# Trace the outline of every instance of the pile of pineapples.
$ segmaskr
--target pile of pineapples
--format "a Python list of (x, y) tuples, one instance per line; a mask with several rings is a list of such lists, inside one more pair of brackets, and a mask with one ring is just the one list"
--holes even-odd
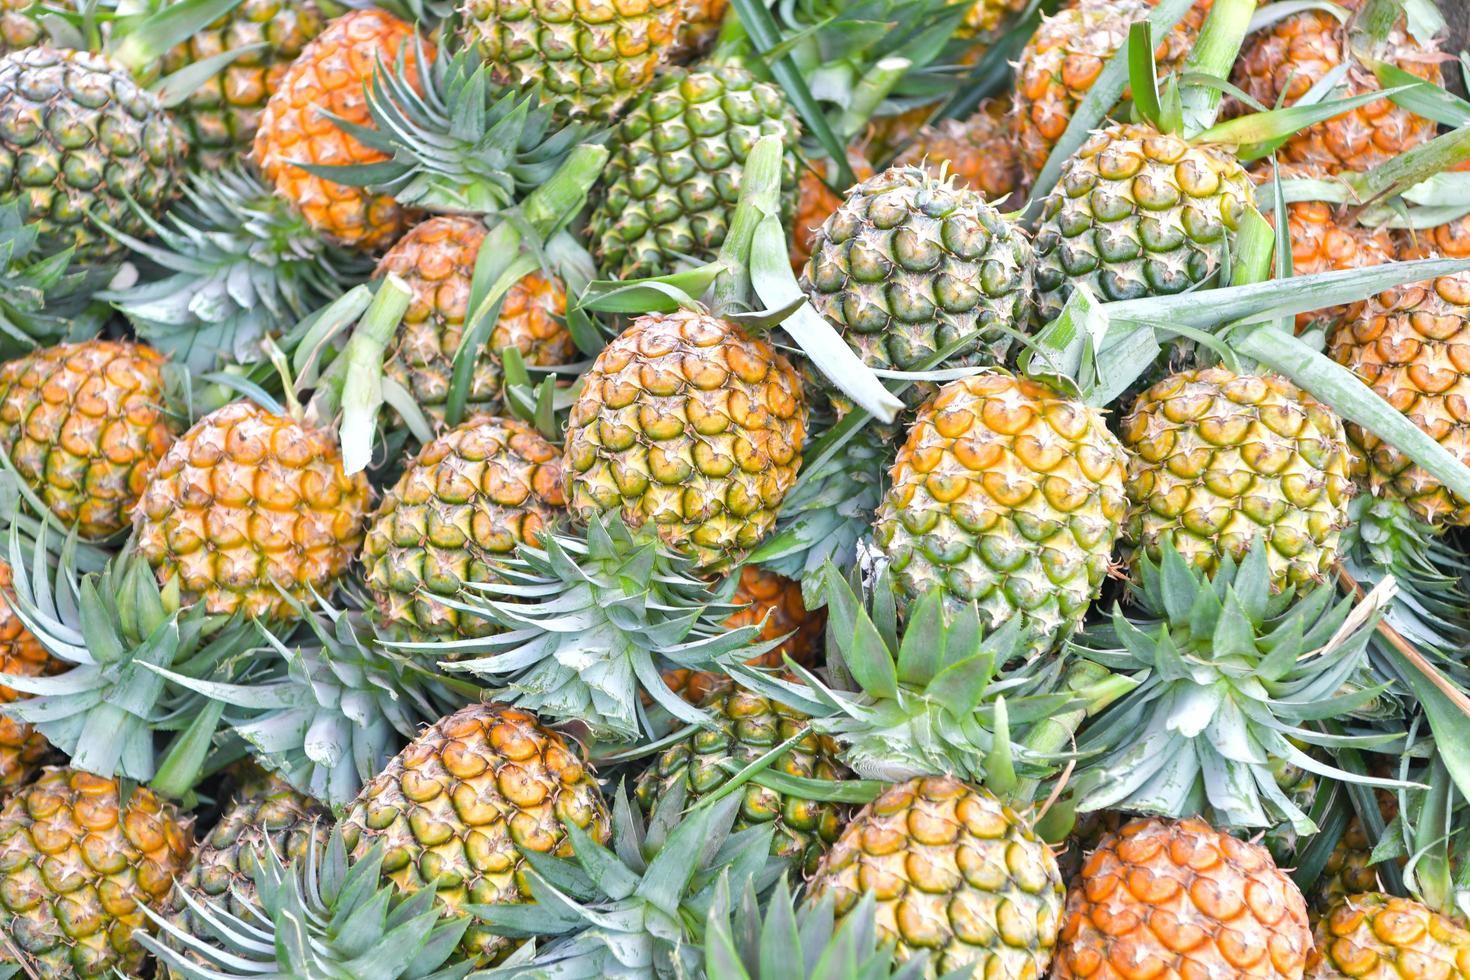
[(1431, 0), (0, 0), (0, 977), (363, 980), (494, 978), (1470, 979), (1470, 504), (1470, 103), (1452, 93), (1470, 63)]

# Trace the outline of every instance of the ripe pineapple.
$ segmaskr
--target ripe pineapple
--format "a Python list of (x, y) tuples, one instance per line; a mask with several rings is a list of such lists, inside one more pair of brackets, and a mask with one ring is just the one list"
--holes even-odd
[[(1151, 0), (1082, 0), (1045, 19), (1022, 52), (1017, 69), (1015, 117), (1015, 133), (1027, 182), (1035, 179), (1070, 123), (1073, 113), (1096, 81), (1109, 58), (1126, 44), (1131, 25), (1147, 18), (1151, 12)], [(1161, 75), (1182, 65), (1194, 43), (1212, 0), (1197, 0), (1191, 10), (1157, 45), (1154, 56)]]
[(990, 98), (982, 101), (972, 116), (965, 120), (947, 119), (920, 129), (911, 144), (897, 159), (897, 163), (910, 166), (925, 165), (935, 170), (947, 164), (947, 172), (958, 177), (961, 184), (979, 192), (987, 201), (1004, 210), (1011, 206), (1011, 195), (1022, 189), (1023, 179), (1016, 142), (1010, 130), (1011, 102), (1005, 98)]
[[(799, 275), (810, 256), (821, 225), (841, 206), (843, 198), (830, 189), (827, 182), (836, 178), (836, 169), (827, 157), (808, 162), (801, 172), (798, 185), (796, 209), (792, 223), (791, 259), (794, 272)], [(856, 149), (849, 147), (847, 155), (848, 164), (859, 182), (873, 178), (875, 171), (864, 155)]]
[(113, 976), (112, 969), (138, 976), (146, 954), (132, 933), (153, 928), (139, 905), (160, 909), (188, 860), (192, 842), (189, 823), (147, 789), (137, 786), (122, 803), (117, 782), (75, 770), (55, 767), (7, 799), (0, 811), (0, 906), (4, 906), (6, 943), (0, 950), (0, 963), (10, 962), (17, 951), (25, 957), (22, 974), (48, 980)]
[[(849, 773), (836, 759), (837, 747), (831, 738), (809, 730), (807, 715), (745, 689), (734, 686), (715, 690), (698, 705), (711, 716), (711, 724), (693, 728), (686, 737), (664, 750), (638, 778), (635, 790), (637, 801), (650, 819), (657, 819), (662, 804), (670, 798), (672, 784), (680, 783), (685, 791), (677, 796), (680, 806), (691, 806), (724, 787), (732, 775), (800, 731), (807, 730), (808, 734), (770, 763), (769, 771), (806, 779), (842, 780)], [(771, 854), (792, 860), (810, 875), (823, 853), (835, 841), (846, 814), (843, 805), (787, 795), (751, 780), (741, 788), (742, 802), (732, 830), (774, 824)]]
[(75, 525), (84, 538), (102, 538), (124, 528), (150, 474), (173, 440), (171, 422), (164, 408), (163, 357), (148, 347), (132, 343), (94, 340), (48, 348), (0, 365), (0, 444), (21, 476), (39, 495), (64, 526)]
[[(516, 902), (531, 898), (521, 870), (525, 860), (518, 847), (566, 857), (572, 854), (565, 826), (572, 822), (601, 844), (608, 842), (610, 817), (595, 780), (571, 745), (527, 712), (497, 704), (473, 704), (427, 728), (363, 789), (341, 821), (347, 847), (359, 858), (381, 841), (385, 849), (382, 874), (406, 896), (435, 883), (434, 902), (448, 915), (466, 915), (465, 905)], [(459, 947), (465, 956), (485, 964), (505, 957), (516, 943), (475, 923), (466, 932)]]
[(806, 902), (809, 906), (832, 894), (839, 919), (853, 910), (867, 891), (875, 895), (879, 938), (896, 943), (896, 956), (903, 961), (928, 951), (932, 972), (945, 973), (970, 966), (997, 977), (1041, 977), (1051, 960), (1061, 922), (1065, 891), (1052, 849), (1032, 831), (1027, 819), (988, 793), (949, 777), (924, 777), (893, 785), (855, 816), (808, 883)]
[(1312, 980), (1423, 980), (1429, 978), (1456, 980), (1470, 976), (1470, 932), (1462, 922), (1411, 899), (1379, 893), (1364, 893), (1343, 898), (1318, 920), (1315, 936), (1315, 952), (1306, 976)]
[(1256, 539), (1265, 542), (1272, 589), (1305, 585), (1324, 578), (1337, 558), (1339, 533), (1348, 523), (1347, 503), (1352, 494), (1346, 438), (1341, 420), (1310, 396), (1279, 376), (1236, 375), (1220, 367), (1176, 374), (1152, 386), (1139, 397), (1119, 431), (1129, 453), (1127, 493), (1133, 508), (1126, 533), (1134, 562), (1141, 553), (1157, 561), (1167, 541), (1194, 566), (1212, 575), (1225, 554), (1241, 560)]
[(717, 36), (728, 6), (728, 0), (681, 0), (681, 21), (678, 34), (678, 55), (698, 53), (707, 47)]
[[(1399, 259), (1398, 250), (1391, 234), (1385, 229), (1368, 229), (1354, 222), (1339, 220), (1336, 205), (1323, 201), (1304, 200), (1286, 204), (1294, 275), (1304, 275), (1381, 265)], [(1361, 303), (1350, 303), (1298, 314), (1295, 321), (1298, 332), (1315, 325), (1329, 329), (1361, 310)], [(1321, 169), (1306, 165), (1281, 164), (1276, 169), (1282, 179), (1328, 179), (1329, 175)], [(1258, 183), (1270, 179), (1269, 169), (1257, 175)], [(1266, 216), (1275, 227), (1275, 210)]]
[(389, 631), (415, 640), (446, 636), (476, 636), (491, 632), (491, 625), (443, 604), (434, 595), (454, 597), (464, 583), (494, 580), (496, 561), (513, 555), (517, 544), (539, 542), (543, 528), (555, 521), (564, 506), (560, 452), (529, 426), (517, 420), (480, 416), (456, 427), (424, 447), (384, 498), (372, 519), (362, 551), (365, 581), (377, 600), (380, 622)]
[(43, 47), (21, 50), (0, 58), (0, 204), (22, 198), (28, 205), (28, 223), (36, 228), (43, 251), (49, 254), (74, 245), (78, 261), (100, 263), (119, 258), (124, 248), (93, 221), (93, 217), (126, 234), (147, 237), (146, 215), (158, 216), (175, 197), (187, 150), (186, 138), (156, 96), (140, 87), (124, 70), (101, 55)]
[(975, 333), (977, 337), (943, 360), (946, 368), (1001, 362), (1013, 344), (1013, 332), (1024, 327), (1029, 313), (1032, 253), (1024, 233), (1004, 219), (978, 192), (938, 180), (923, 168), (896, 166), (854, 187), (818, 232), (799, 284), (809, 299), (869, 366), (880, 369), (918, 370), (955, 339)]
[[(0, 673), (24, 676), (51, 675), (66, 669), (62, 662), (52, 657), (25, 625), (11, 605), (12, 572), (9, 563), (0, 560)], [(0, 791), (8, 791), (28, 782), (51, 753), (50, 743), (31, 724), (0, 714)], [(8, 703), (31, 696), (0, 685), (0, 703)]]
[(385, 161), (387, 156), (364, 145), (340, 129), (322, 110), (328, 111), (354, 124), (370, 124), (365, 89), (378, 62), (392, 67), (401, 47), (406, 51), (405, 71), (417, 86), (419, 45), (412, 26), (380, 10), (355, 10), (331, 21), (282, 75), (259, 120), (252, 153), (267, 183), (298, 207), (311, 226), (332, 241), (371, 252), (392, 242), (408, 226), (410, 215), (391, 198), (314, 176), (296, 164), (335, 165), (366, 165)]
[(739, 196), (741, 175), (748, 150), (764, 135), (779, 135), (788, 149), (783, 161), (782, 221), (787, 221), (794, 206), (798, 163), (793, 147), (800, 133), (796, 114), (778, 86), (760, 81), (742, 66), (716, 64), (668, 72), (640, 97), (615, 131), (611, 156), (588, 225), (588, 239), (594, 243), (600, 268), (610, 277), (627, 279), (669, 274), (684, 264), (713, 261), (722, 245)]
[(631, 528), (647, 524), (673, 549), (689, 554), (708, 572), (731, 568), (774, 526), (776, 511), (797, 477), (808, 417), (799, 378), (787, 360), (767, 340), (751, 337), (740, 326), (707, 313), (682, 310), (668, 314), (651, 313), (638, 318), (597, 357), (570, 412), (564, 460), (570, 511), (582, 519), (617, 510)]
[(459, 6), (465, 43), (476, 45), (498, 80), (522, 87), (540, 85), (544, 96), (566, 116), (612, 121), (627, 103), (651, 83), (657, 70), (678, 53), (681, 27), (689, 8), (689, 0), (613, 0), (609, 3), (570, 5), (549, 0), (461, 0)]
[(210, 613), (231, 614), (241, 609), (251, 616), (292, 615), (288, 596), (305, 602), (313, 589), (324, 590), (346, 570), (362, 540), (362, 525), (368, 502), (368, 486), (364, 475), (345, 476), (339, 448), (331, 434), (241, 400), (223, 407), (199, 420), (169, 448), (149, 479), (133, 518), (137, 552), (153, 566), (162, 584), (177, 576), (186, 602), (204, 601)]
[(1045, 323), (1058, 316), (1075, 282), (1085, 282), (1102, 302), (1178, 293), (1197, 287), (1227, 268), (1242, 217), (1255, 203), (1254, 188), (1244, 169), (1227, 148), (1190, 142), (1142, 124), (1115, 124), (1093, 134), (1063, 166), (1056, 186), (1043, 205), (1042, 222), (1036, 233), (1037, 320)]
[(1102, 843), (1087, 860), (1080, 879), (1070, 890), (1054, 975), (1057, 980), (1123, 980), (1144, 975), (1188, 977), (1272, 978), (1300, 980), (1312, 944), (1304, 899), (1289, 877), (1276, 867), (1265, 848), (1219, 833), (1198, 818), (1174, 821), (1151, 818), (1132, 821)]
[(267, 102), (277, 90), (290, 65), (323, 28), (327, 18), (314, 0), (241, 0), (235, 7), (143, 71), (134, 73), (145, 83), (160, 75), (168, 75), (223, 52), (249, 48), (204, 82), (173, 113), (188, 137), (192, 161), (214, 171), (250, 148)]
[(1126, 514), (1123, 450), (1106, 428), (1099, 412), (1036, 383), (996, 370), (949, 382), (922, 408), (892, 468), (892, 486), (878, 510), (874, 541), (891, 561), (896, 584), (911, 600), (938, 586), (952, 605), (978, 604), (983, 626), (993, 630), (1017, 615), (1032, 632), (1032, 652), (1044, 650), (1078, 625), (1107, 574), (1111, 553)]
[[(386, 374), (407, 389), (428, 415), (442, 421), (452, 375), (453, 361), (462, 343), (476, 262), (487, 231), (482, 221), (460, 216), (437, 216), (415, 226), (388, 251), (378, 266), (377, 275), (397, 274), (412, 289), (412, 300), (393, 342), (396, 354), (387, 366)], [(569, 363), (578, 353), (563, 320), (566, 310), (566, 290), (558, 278), (534, 271), (515, 283), (505, 295), (492, 333), (475, 362), (466, 401), (466, 415), (498, 411), (502, 384), (500, 350), (515, 347), (529, 366), (547, 366)]]
[[(1468, 409), (1461, 390), (1468, 373), (1460, 353), (1470, 330), (1470, 274), (1462, 273), (1392, 289), (1370, 299), (1354, 318), (1344, 321), (1329, 337), (1328, 354), (1352, 371), (1459, 460), (1470, 462), (1470, 443), (1464, 436)], [(1470, 506), (1404, 454), (1365, 429), (1350, 423), (1346, 434), (1360, 457), (1355, 462), (1375, 495), (1398, 498), (1431, 525), (1470, 525)]]
[[(1275, 21), (1247, 39), (1235, 67), (1231, 81), (1265, 106), (1292, 105), (1329, 72), (1345, 64), (1349, 67), (1342, 85), (1349, 97), (1382, 88), (1371, 68), (1357, 54), (1354, 47), (1364, 41), (1327, 10), (1309, 9)], [(1276, 153), (1282, 161), (1313, 165), (1333, 174), (1349, 171), (1364, 172), (1383, 165), (1435, 136), (1435, 123), (1383, 98), (1308, 127), (1290, 137)], [(1409, 38), (1401, 27), (1395, 27), (1381, 46), (1373, 46), (1372, 57), (1392, 64), (1437, 86), (1443, 84), (1438, 55), (1433, 46), (1420, 45)], [(1344, 5), (1355, 10), (1363, 5), (1362, 0), (1344, 0)]]
[[(180, 893), (187, 892), (196, 902), (217, 905), (243, 917), (258, 900), (253, 877), (268, 848), (288, 860), (305, 855), (312, 843), (325, 841), (331, 822), (330, 810), (292, 788), (277, 775), (255, 769), (238, 787), (232, 802), (208, 835), (200, 842), (187, 869), (177, 878), (177, 887), (162, 912), (172, 925), (200, 939), (211, 935), (203, 919), (185, 903)], [(164, 967), (163, 977), (185, 979)], [(170, 944), (182, 951), (185, 947), (175, 941)]]
[(36, 17), (35, 0), (0, 0), (0, 54), (38, 45), (46, 38), (46, 26)]

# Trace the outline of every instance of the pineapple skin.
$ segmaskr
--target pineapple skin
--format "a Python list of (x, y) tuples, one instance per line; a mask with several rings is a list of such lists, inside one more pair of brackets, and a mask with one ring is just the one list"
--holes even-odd
[(748, 71), (735, 65), (669, 71), (638, 99), (616, 130), (612, 152), (588, 226), (588, 240), (594, 242), (600, 268), (610, 277), (626, 279), (669, 274), (688, 261), (707, 262), (716, 259), (738, 200), (744, 163), (751, 149), (763, 136), (776, 135), (783, 140), (781, 219), (788, 223), (795, 204), (798, 163), (795, 149), (800, 133), (798, 118), (779, 87), (759, 81)]
[(1252, 978), (1301, 980), (1312, 945), (1305, 900), (1289, 877), (1277, 868), (1264, 848), (1218, 832), (1199, 819), (1171, 820), (1144, 818), (1130, 822), (1106, 839), (1089, 855), (1078, 881), (1070, 889), (1053, 977), (1058, 980), (1120, 980), (1141, 975)]
[(920, 370), (937, 351), (974, 332), (976, 339), (945, 358), (944, 367), (984, 365), (1002, 361), (1012, 346), (1014, 331), (1025, 328), (1030, 311), (1032, 249), (1025, 235), (971, 189), (950, 186), (920, 167), (895, 166), (854, 187), (817, 233), (799, 283), (805, 295), (867, 365), (878, 369)]
[(344, 133), (322, 109), (358, 125), (371, 125), (365, 89), (379, 60), (391, 68), (401, 48), (405, 50), (405, 70), (411, 82), (417, 84), (419, 46), (412, 26), (384, 12), (368, 9), (353, 11), (331, 21), (286, 70), (261, 114), (253, 143), (253, 156), (267, 184), (295, 205), (312, 228), (334, 243), (371, 252), (387, 246), (406, 229), (413, 216), (391, 198), (310, 174), (295, 164), (359, 165), (383, 162), (389, 157)]
[(202, 418), (172, 445), (154, 470), (133, 517), (137, 552), (149, 561), (162, 584), (177, 575), (185, 603), (203, 601), (211, 614), (244, 613), (264, 617), (293, 615), (293, 606), (278, 588), (302, 603), (310, 600), (311, 590), (325, 591), (346, 570), (361, 544), (370, 488), (363, 473), (344, 474), (340, 449), (332, 435), (244, 401), (231, 403)]
[(593, 4), (568, 4), (558, 0), (464, 0), (459, 6), (464, 42), (478, 46), (486, 64), (491, 66), (497, 81), (523, 87), (541, 85), (544, 97), (565, 117), (608, 121), (617, 117), (627, 104), (653, 81), (656, 72), (680, 52), (679, 41), (690, 0), (614, 0)]
[(1125, 455), (1098, 412), (1037, 383), (996, 370), (948, 382), (920, 411), (891, 470), (892, 485), (878, 510), (874, 540), (889, 559), (896, 586), (911, 600), (938, 586), (951, 604), (976, 603), (984, 625), (996, 629), (1018, 614), (1033, 633), (1029, 652), (1039, 654), (1077, 626), (1101, 588), (1127, 509), (1124, 487)]
[(1353, 492), (1347, 443), (1342, 421), (1326, 407), (1279, 376), (1236, 375), (1220, 367), (1174, 374), (1142, 393), (1121, 425), (1120, 436), (1129, 453), (1127, 493), (1132, 508), (1126, 534), (1130, 565), (1142, 553), (1159, 562), (1167, 540), (1194, 566), (1212, 575), (1225, 555), (1241, 560), (1257, 537), (1265, 538), (1272, 588), (1302, 587), (1324, 579), (1337, 559), (1339, 534), (1349, 523), (1347, 505)]
[[(836, 180), (836, 169), (827, 157), (807, 162), (801, 171), (798, 183), (797, 200), (792, 226), (790, 253), (793, 270), (798, 276), (811, 256), (812, 249), (822, 225), (842, 204), (843, 196), (836, 193), (828, 186), (828, 181)], [(859, 183), (875, 176), (874, 168), (858, 150), (849, 147), (847, 154), (848, 164)]]
[(184, 872), (192, 847), (190, 823), (146, 788), (136, 787), (124, 804), (116, 781), (65, 768), (54, 768), (8, 798), (0, 810), (0, 906), (4, 906), (7, 936), (27, 958), (27, 965), (43, 980), (113, 976), (114, 967), (127, 975), (139, 975), (146, 953), (133, 936), (134, 929), (153, 929), (140, 904), (161, 911), (177, 876)]
[[(377, 275), (397, 274), (411, 289), (410, 305), (393, 340), (395, 355), (386, 367), (386, 374), (409, 391), (428, 416), (442, 422), (452, 378), (454, 358), (462, 343), (471, 298), (474, 271), (487, 230), (480, 220), (461, 216), (436, 216), (414, 226), (385, 254), (378, 266)], [(501, 409), (502, 375), (500, 352), (509, 346), (517, 349), (528, 366), (563, 365), (575, 359), (578, 351), (564, 322), (567, 300), (564, 285), (557, 277), (533, 271), (514, 283), (506, 293), (490, 336), (475, 360), (466, 399), (466, 418), (482, 412), (495, 413)]]
[(1342, 897), (1318, 920), (1315, 936), (1315, 950), (1306, 975), (1311, 980), (1460, 980), (1470, 976), (1470, 932), (1460, 923), (1413, 900), (1379, 893), (1365, 893)]
[[(1459, 355), (1470, 332), (1470, 274), (1465, 273), (1398, 287), (1370, 298), (1356, 318), (1346, 319), (1328, 338), (1328, 355), (1354, 373), (1460, 461), (1470, 462), (1470, 441), (1465, 435), (1467, 410), (1464, 392), (1470, 374)], [(1463, 526), (1470, 523), (1470, 502), (1462, 500), (1409, 457), (1365, 429), (1350, 423), (1346, 432), (1356, 453), (1355, 468), (1375, 495), (1399, 499), (1432, 526)]]
[(1254, 187), (1243, 167), (1226, 148), (1192, 144), (1176, 136), (1164, 135), (1147, 125), (1115, 124), (1093, 134), (1063, 166), (1056, 186), (1042, 206), (1042, 221), (1036, 233), (1037, 324), (1046, 323), (1058, 316), (1077, 282), (1085, 283), (1100, 302), (1174, 294), (1198, 287), (1225, 268), (1233, 252), (1234, 239), (1244, 215), (1255, 203)]
[[(530, 901), (519, 875), (525, 860), (517, 846), (570, 859), (573, 853), (564, 826), (572, 821), (604, 846), (610, 838), (610, 815), (593, 776), (572, 744), (527, 712), (497, 704), (475, 704), (458, 711), (425, 730), (364, 788), (341, 822), (343, 839), (354, 857), (361, 857), (380, 841), (385, 848), (382, 876), (408, 896), (438, 878), (434, 901), (451, 915), (466, 905)], [(462, 954), (479, 965), (506, 957), (516, 944), (473, 922), (460, 943)]]
[(21, 199), (27, 201), (28, 223), (37, 230), (41, 252), (47, 255), (74, 246), (77, 261), (102, 264), (118, 260), (126, 249), (92, 220), (94, 215), (125, 234), (147, 238), (149, 225), (128, 200), (129, 195), (147, 215), (159, 216), (176, 197), (187, 153), (187, 139), (156, 96), (139, 86), (129, 75), (102, 55), (37, 46), (0, 57), (0, 203)]
[(936, 171), (943, 166), (963, 184), (978, 192), (990, 203), (1003, 210), (1009, 209), (1010, 196), (1022, 188), (1024, 178), (1020, 166), (1019, 152), (1011, 130), (1012, 104), (1007, 98), (989, 98), (981, 101), (974, 113), (966, 120), (946, 119), (920, 129), (909, 146), (897, 159), (897, 163), (913, 166), (924, 165)]
[(630, 527), (649, 526), (670, 548), (690, 556), (705, 571), (721, 572), (735, 565), (773, 528), (780, 503), (795, 482), (807, 429), (807, 410), (799, 377), (788, 361), (766, 339), (751, 337), (738, 325), (706, 313), (684, 310), (640, 316), (603, 350), (585, 376), (584, 387), (571, 408), (563, 463), (570, 511), (581, 520), (616, 510)]
[(876, 898), (876, 927), (880, 940), (896, 942), (895, 956), (900, 962), (929, 951), (931, 976), (971, 966), (976, 976), (1042, 977), (1051, 959), (1061, 924), (1065, 890), (1051, 848), (1033, 832), (1025, 818), (989, 793), (949, 777), (924, 777), (893, 785), (852, 819), (808, 883), (806, 902), (813, 904), (831, 893), (838, 921), (870, 890)]
[(171, 422), (164, 408), (163, 356), (147, 346), (126, 342), (92, 340), (48, 348), (0, 365), (0, 447), (10, 458), (19, 474), (37, 493), (64, 526), (75, 525), (84, 538), (103, 538), (127, 527), (150, 473), (174, 440)]
[[(727, 783), (731, 775), (724, 764), (747, 765), (808, 726), (808, 716), (741, 687), (725, 686), (712, 692), (698, 705), (713, 718), (712, 726), (695, 728), (692, 734), (662, 752), (636, 781), (635, 794), (640, 807), (652, 818), (678, 782), (684, 785), (683, 807), (692, 806)], [(752, 781), (741, 787), (742, 801), (732, 832), (774, 823), (771, 852), (774, 857), (790, 859), (807, 874), (812, 873), (825, 850), (836, 840), (847, 813), (843, 805), (788, 796)], [(770, 764), (771, 771), (805, 779), (841, 780), (850, 774), (838, 760), (839, 748), (830, 737), (807, 731), (807, 735)]]
[(512, 557), (518, 544), (539, 544), (542, 532), (555, 521), (565, 506), (560, 452), (531, 427), (516, 420), (481, 416), (454, 428), (426, 446), (385, 495), (369, 527), (362, 553), (365, 581), (377, 600), (380, 623), (389, 631), (415, 639), (483, 636), (494, 630), (491, 625), (436, 601), (433, 595), (456, 596), (463, 583), (496, 581), (495, 562)]

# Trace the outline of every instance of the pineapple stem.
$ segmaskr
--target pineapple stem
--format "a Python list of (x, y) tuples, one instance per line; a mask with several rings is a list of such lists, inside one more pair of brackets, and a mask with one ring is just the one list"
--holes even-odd
[[(1128, 677), (1114, 674), (1101, 665), (1088, 661), (1076, 661), (1067, 668), (1063, 687), (1083, 702), (1081, 707), (1044, 719), (1033, 728), (1023, 743), (1028, 751), (1040, 755), (1053, 755), (1063, 750), (1072, 740), (1083, 721), (1096, 715), (1136, 686), (1138, 682)], [(1019, 780), (1009, 796), (1011, 801), (1018, 804), (1033, 803), (1041, 783), (1036, 778)]]
[[(1217, 0), (1206, 18), (1199, 37), (1184, 66), (1184, 77), (1202, 76), (1221, 81), (1228, 79), (1246, 35), (1258, 0)], [(1217, 84), (1186, 84), (1182, 93), (1183, 120), (1186, 133), (1195, 134), (1208, 130), (1215, 122), (1224, 93)]]
[(767, 215), (778, 215), (783, 148), (780, 136), (768, 135), (760, 139), (749, 153), (742, 172), (739, 200), (719, 256), (723, 270), (712, 287), (707, 302), (716, 314), (749, 308), (754, 294), (750, 270), (751, 251), (757, 226)]

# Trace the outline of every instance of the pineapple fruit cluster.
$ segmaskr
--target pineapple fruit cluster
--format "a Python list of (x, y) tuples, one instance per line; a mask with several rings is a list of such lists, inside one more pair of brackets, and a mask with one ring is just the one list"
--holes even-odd
[(1470, 137), (1470, 105), (1446, 87), (1460, 45), (1429, 0), (1267, 3), (1256, 0), (828, 0), (772, 5), (751, 0), (380, 0), (342, 5), (321, 0), (0, 0), (0, 909), (0, 969), (28, 978), (440, 978), (565, 977), (1422, 980), (1470, 979), (1470, 552)]

